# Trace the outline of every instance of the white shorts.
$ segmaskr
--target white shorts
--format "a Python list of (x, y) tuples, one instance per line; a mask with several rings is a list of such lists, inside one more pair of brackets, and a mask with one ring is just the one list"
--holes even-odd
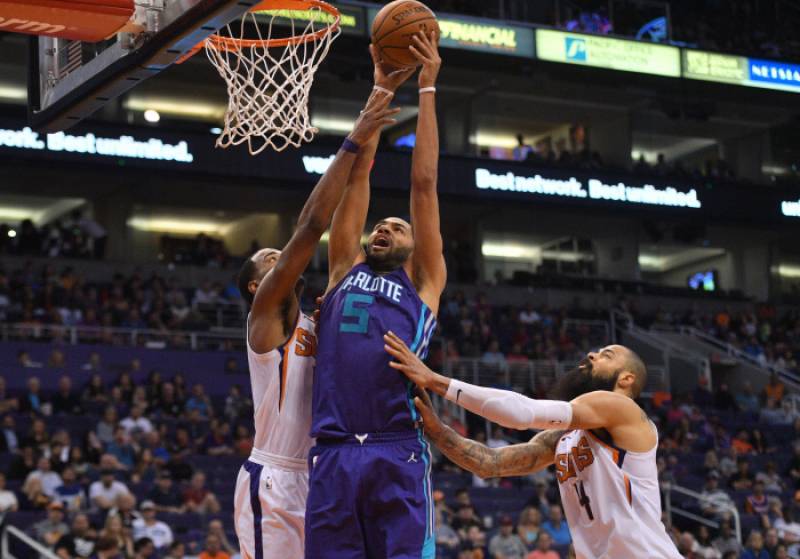
[(234, 503), (235, 510), (234, 515), (235, 528), (243, 559), (304, 559), (304, 521), (309, 480), (306, 461), (275, 456), (254, 449), (249, 459), (241, 468), (237, 480)]

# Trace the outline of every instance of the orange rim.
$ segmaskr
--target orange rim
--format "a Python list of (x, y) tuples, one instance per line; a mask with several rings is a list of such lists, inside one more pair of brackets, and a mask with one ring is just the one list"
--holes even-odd
[(267, 39), (257, 40), (223, 37), (215, 33), (207, 39), (208, 45), (218, 50), (234, 51), (243, 49), (260, 47), (264, 48), (277, 47), (300, 44), (317, 41), (326, 35), (334, 32), (339, 28), (341, 16), (337, 8), (321, 0), (265, 0), (251, 8), (250, 13), (254, 12), (278, 10), (308, 10), (312, 8), (317, 8), (335, 17), (335, 21), (324, 28), (312, 33), (277, 39)]

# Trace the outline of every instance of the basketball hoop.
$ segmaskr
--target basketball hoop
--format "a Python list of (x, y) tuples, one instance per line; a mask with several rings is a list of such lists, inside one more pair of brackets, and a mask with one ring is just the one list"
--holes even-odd
[[(229, 99), (222, 130), (215, 145), (223, 148), (247, 143), (250, 154), (255, 155), (270, 147), (279, 152), (290, 146), (299, 147), (305, 142), (311, 142), (318, 130), (311, 125), (308, 109), (309, 95), (316, 71), (327, 55), (332, 43), (340, 34), (340, 13), (335, 7), (321, 0), (265, 0), (254, 7), (237, 22), (230, 23), (203, 43), (207, 56), (226, 82)], [(278, 18), (290, 20), (290, 35), (283, 37), (273, 37), (273, 27), (281, 27)], [(301, 18), (308, 21), (301, 29), (295, 22)]]

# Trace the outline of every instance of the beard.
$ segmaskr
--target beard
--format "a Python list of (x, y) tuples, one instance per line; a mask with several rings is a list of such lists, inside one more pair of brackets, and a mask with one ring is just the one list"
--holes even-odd
[(366, 247), (366, 262), (372, 270), (378, 273), (388, 273), (402, 266), (407, 260), (412, 252), (412, 248), (402, 247), (394, 248), (384, 254), (377, 254), (373, 253), (370, 247)]
[(598, 390), (613, 391), (616, 386), (617, 380), (620, 374), (619, 371), (609, 378), (598, 377), (592, 374), (592, 364), (588, 357), (579, 362), (578, 366), (569, 371), (560, 378), (553, 390), (553, 397), (559, 400), (570, 401), (584, 394)]

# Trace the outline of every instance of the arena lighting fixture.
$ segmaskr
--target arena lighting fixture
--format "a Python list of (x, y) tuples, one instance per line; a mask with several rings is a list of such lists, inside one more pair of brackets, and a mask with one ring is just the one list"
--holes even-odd
[(349, 133), (353, 128), (355, 121), (342, 118), (319, 117), (315, 116), (312, 119), (312, 125), (322, 131), (340, 133)]
[[(322, 236), (320, 240), (321, 243), (328, 243), (330, 238), (330, 234), (327, 230)], [(362, 245), (366, 244), (369, 238), (369, 234), (365, 233), (361, 235), (360, 244)]]
[(18, 222), (27, 219), (35, 220), (37, 212), (29, 209), (16, 208), (12, 207), (4, 207), (0, 206), (0, 221), (13, 222)]
[(210, 133), (214, 135), (218, 135), (222, 133), (222, 129), (219, 127), (213, 127), (210, 129)]
[(483, 256), (492, 258), (515, 259), (521, 259), (532, 260), (541, 258), (541, 250), (537, 247), (513, 243), (483, 242), (481, 249)]
[(8, 237), (11, 238), (15, 238), (17, 235), (16, 231), (13, 229), (9, 229), (9, 230), (7, 233)]
[(188, 118), (218, 122), (225, 116), (225, 105), (217, 103), (199, 102), (188, 99), (176, 99), (157, 97), (132, 96), (124, 102), (123, 106), (126, 110), (141, 112), (153, 109), (163, 115)]
[(791, 278), (796, 279), (800, 278), (800, 265), (792, 265), (782, 264), (777, 266), (777, 271), (779, 276), (786, 278)]
[(518, 146), (518, 142), (516, 138), (513, 134), (498, 134), (478, 131), (473, 135), (470, 136), (470, 142), (475, 145), (482, 146), (487, 146), (512, 149)]
[(27, 89), (24, 87), (8, 84), (0, 84), (0, 99), (14, 101), (23, 101), (27, 100)]
[(190, 235), (195, 235), (201, 233), (224, 235), (228, 230), (231, 224), (214, 221), (205, 221), (187, 218), (171, 217), (153, 217), (135, 216), (128, 219), (127, 223), (128, 227), (141, 231)]
[(158, 111), (151, 109), (147, 109), (149, 110), (144, 111), (144, 117), (146, 121), (152, 123), (156, 123), (160, 121), (161, 117)]

